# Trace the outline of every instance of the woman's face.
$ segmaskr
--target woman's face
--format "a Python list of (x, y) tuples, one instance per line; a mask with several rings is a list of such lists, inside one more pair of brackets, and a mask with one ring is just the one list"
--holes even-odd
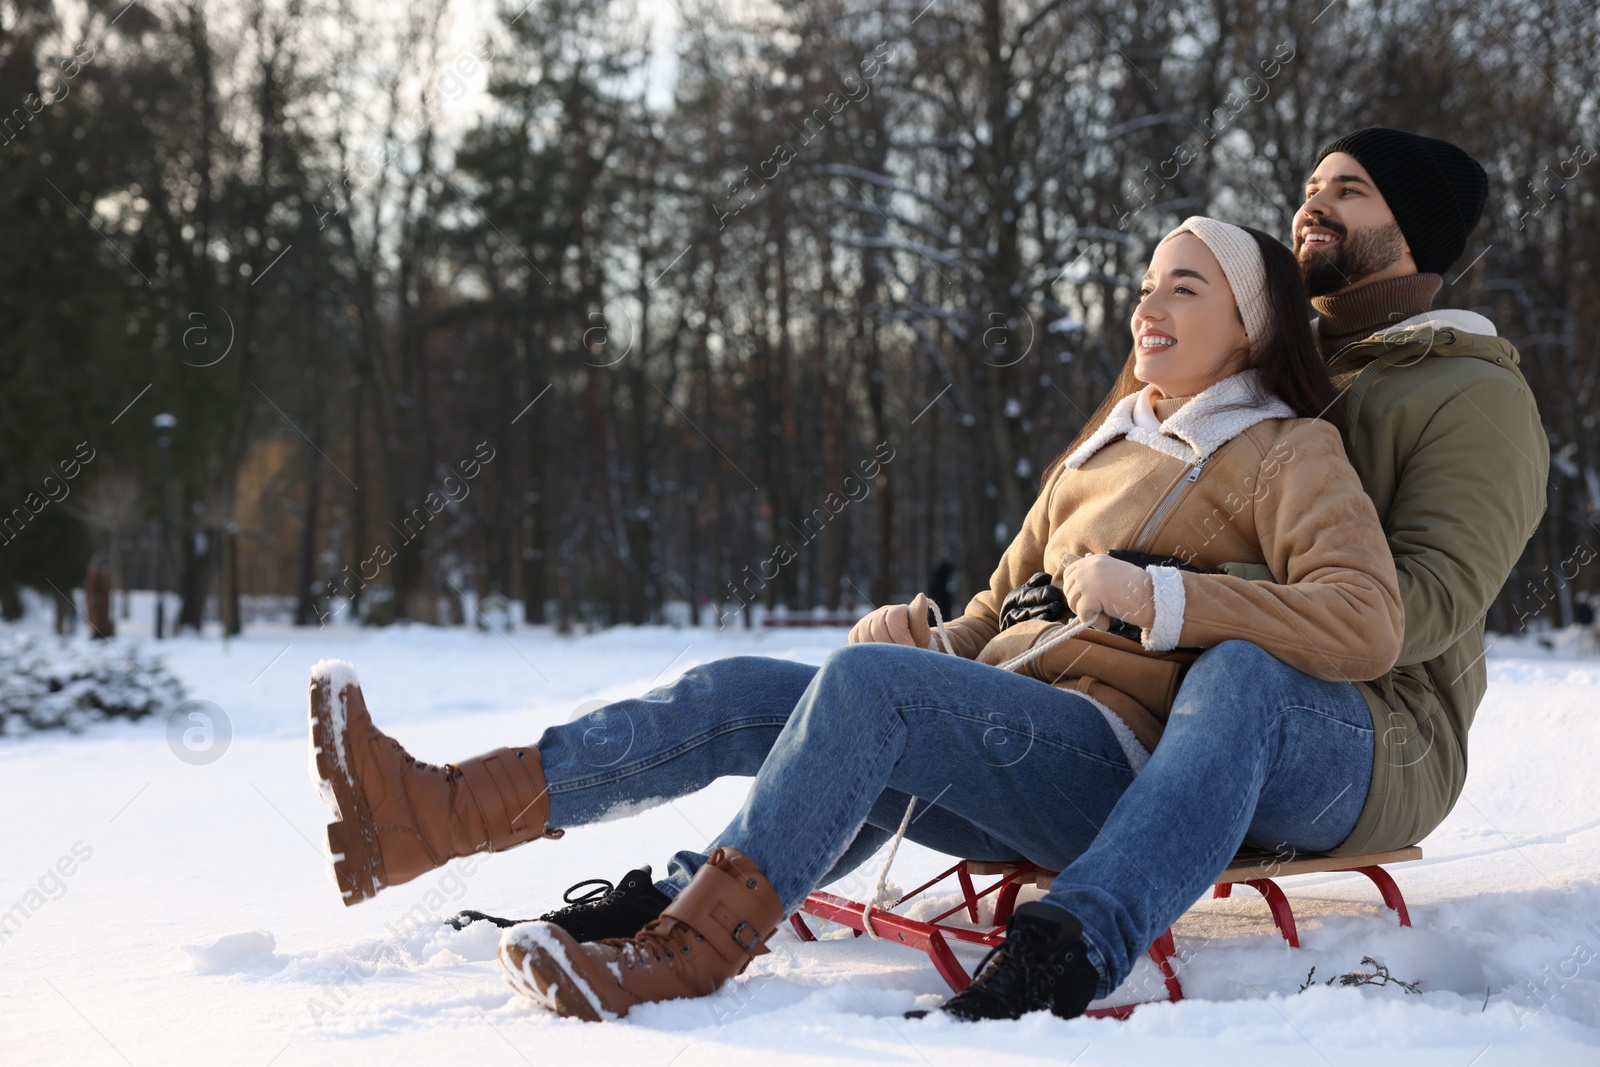
[(1190, 396), (1246, 367), (1248, 342), (1230, 286), (1215, 256), (1196, 235), (1186, 232), (1160, 243), (1142, 281), (1139, 300), (1131, 319), (1136, 357), (1134, 372), (1138, 379), (1154, 386), (1164, 398)]

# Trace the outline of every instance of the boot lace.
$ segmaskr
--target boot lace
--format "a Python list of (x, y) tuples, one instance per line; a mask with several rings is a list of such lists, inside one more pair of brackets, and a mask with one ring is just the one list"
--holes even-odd
[[(615, 898), (621, 895), (621, 890), (608, 881), (600, 878), (593, 878), (576, 883), (564, 892), (563, 897), (566, 907), (549, 911), (540, 917), (540, 921), (548, 921), (553, 917), (562, 917), (593, 911), (612, 903)], [(587, 886), (595, 887), (575, 897), (574, 894)]]
[(445, 773), (447, 777), (458, 777), (462, 774), (454, 764), (438, 765), (419, 760), (414, 757), (402, 746), (395, 740), (391, 739), (391, 749), (398, 752), (408, 767), (415, 767), (420, 770), (435, 773)]
[(704, 941), (704, 937), (682, 922), (660, 918), (653, 920), (630, 938), (606, 939), (603, 943), (616, 946), (625, 966), (632, 967), (636, 961), (660, 963), (691, 952), (695, 942)]
[[(548, 922), (557, 919), (569, 917), (576, 913), (588, 912), (605, 906), (624, 891), (605, 879), (595, 878), (582, 881), (568, 888), (562, 895), (567, 907), (547, 911), (535, 920), (502, 918), (475, 911), (464, 910), (447, 922), (456, 929), (463, 929), (472, 922), (484, 920), (502, 928), (530, 921)], [(594, 887), (579, 895), (573, 896), (586, 886)]]

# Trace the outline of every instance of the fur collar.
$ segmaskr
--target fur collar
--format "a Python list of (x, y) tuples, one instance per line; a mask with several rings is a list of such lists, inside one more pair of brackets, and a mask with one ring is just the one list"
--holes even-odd
[[(1455, 329), (1464, 332), (1494, 337), (1499, 335), (1492, 320), (1478, 313), (1460, 309), (1437, 309), (1425, 312), (1384, 327), (1370, 336), (1378, 336), (1395, 331), (1410, 330), (1423, 326)], [(1320, 336), (1320, 316), (1310, 320), (1314, 335)]]
[(1252, 368), (1218, 381), (1192, 398), (1154, 431), (1137, 426), (1132, 415), (1140, 393), (1130, 394), (1118, 402), (1103, 422), (1064, 462), (1065, 467), (1078, 468), (1103, 446), (1121, 436), (1188, 463), (1198, 463), (1234, 437), (1265, 419), (1294, 417), (1294, 411), (1279, 398), (1261, 394), (1258, 373)]
[(1439, 309), (1428, 311), (1401, 321), (1378, 332), (1375, 336), (1395, 331), (1407, 331), (1422, 327), (1451, 328), (1462, 332), (1498, 337), (1497, 331), (1492, 321), (1483, 315), (1471, 311), (1456, 309)]

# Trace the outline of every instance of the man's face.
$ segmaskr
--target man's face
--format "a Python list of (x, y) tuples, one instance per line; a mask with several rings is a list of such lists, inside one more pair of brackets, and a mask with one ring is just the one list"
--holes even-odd
[(1308, 294), (1313, 297), (1333, 293), (1364, 282), (1415, 273), (1415, 263), (1394, 216), (1366, 170), (1351, 154), (1336, 152), (1325, 157), (1305, 183), (1305, 199), (1293, 218), (1293, 247)]

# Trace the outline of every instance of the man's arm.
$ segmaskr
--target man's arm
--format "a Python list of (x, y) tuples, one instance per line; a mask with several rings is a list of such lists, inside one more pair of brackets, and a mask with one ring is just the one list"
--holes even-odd
[(1548, 442), (1530, 394), (1513, 375), (1498, 374), (1459, 388), (1429, 421), (1402, 470), (1384, 523), (1405, 611), (1405, 634), (1398, 665), (1422, 663), (1440, 655), (1477, 624), (1504, 584), (1544, 511), (1548, 470)]

